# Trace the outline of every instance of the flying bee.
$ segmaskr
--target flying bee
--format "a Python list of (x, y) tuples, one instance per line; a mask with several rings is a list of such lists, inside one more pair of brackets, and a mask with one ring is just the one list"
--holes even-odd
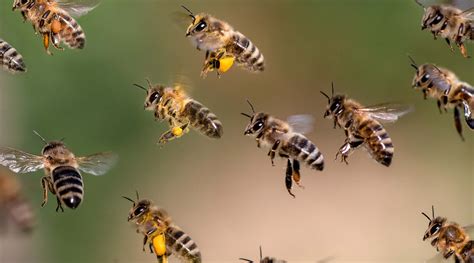
[(20, 53), (8, 43), (2, 39), (0, 39), (0, 66), (2, 66), (4, 70), (5, 70), (11, 73), (26, 72), (26, 66)]
[(347, 164), (347, 160), (352, 151), (363, 145), (374, 159), (381, 164), (388, 167), (392, 161), (394, 150), (392, 140), (380, 122), (395, 122), (400, 117), (410, 111), (409, 106), (382, 104), (369, 107), (365, 107), (354, 100), (348, 98), (344, 95), (334, 95), (334, 86), (332, 86), (332, 93), (330, 98), (325, 92), (321, 92), (328, 100), (328, 105), (324, 115), (325, 118), (332, 118), (334, 121), (334, 129), (337, 126), (344, 129), (346, 136), (345, 142), (340, 148), (336, 156), (336, 160), (341, 154), (341, 160)]
[(86, 14), (97, 6), (98, 1), (92, 0), (14, 0), (12, 10), (20, 10), (24, 20), (32, 23), (34, 31), (42, 35), (44, 48), (49, 55), (52, 55), (49, 49), (50, 44), (58, 50), (63, 50), (60, 43), (63, 43), (70, 48), (75, 49), (83, 49), (85, 45), (85, 34), (81, 27), (72, 16), (78, 17)]
[(143, 246), (143, 251), (145, 251), (145, 246), (148, 244), (150, 251), (157, 256), (158, 262), (162, 263), (166, 263), (169, 256), (173, 255), (185, 262), (198, 263), (202, 262), (200, 250), (192, 239), (178, 227), (174, 223), (165, 210), (156, 206), (151, 200), (141, 199), (137, 191), (137, 202), (127, 197), (122, 197), (134, 203), (129, 213), (128, 220), (134, 223), (137, 228), (137, 233), (141, 233), (144, 235)]
[[(286, 263), (286, 261), (284, 260), (280, 260), (273, 258), (267, 257), (263, 258), (262, 253), (262, 249), (260, 245), (260, 258), (259, 263)], [(253, 263), (254, 261), (244, 258), (239, 258), (239, 260), (248, 261), (246, 262)]]
[(152, 85), (148, 79), (148, 89), (134, 83), (134, 85), (146, 91), (147, 94), (144, 105), (145, 110), (154, 111), (155, 119), (169, 121), (170, 129), (160, 136), (159, 144), (164, 144), (169, 141), (180, 137), (189, 131), (189, 126), (209, 137), (217, 139), (223, 136), (223, 126), (215, 114), (199, 102), (189, 97), (184, 90), (181, 84), (175, 84), (174, 86)]
[(240, 113), (251, 120), (245, 129), (244, 135), (255, 137), (259, 148), (262, 146), (271, 148), (268, 154), (273, 165), (276, 154), (283, 158), (287, 158), (287, 166), (285, 180), (286, 187), (290, 195), (295, 197), (291, 190), (293, 181), (300, 186), (300, 162), (304, 163), (313, 169), (322, 171), (324, 167), (324, 160), (323, 156), (315, 144), (305, 137), (303, 134), (309, 132), (311, 128), (312, 117), (305, 115), (294, 115), (289, 118), (288, 122), (283, 121), (263, 112), (255, 112), (253, 105), (248, 101), (252, 111), (252, 115)]
[(48, 190), (57, 197), (57, 206), (56, 211), (64, 211), (62, 204), (74, 210), (79, 206), (84, 197), (82, 176), (79, 171), (98, 176), (105, 174), (116, 162), (117, 157), (114, 153), (108, 152), (97, 153), (83, 157), (76, 157), (65, 145), (63, 141), (54, 141), (48, 142), (40, 135), (35, 131), (34, 133), (45, 143), (40, 156), (35, 155), (11, 148), (5, 147), (0, 147), (0, 164), (8, 168), (15, 173), (27, 173), (34, 172), (40, 169), (44, 169), (45, 173), (41, 180), (43, 191), (43, 199), (42, 208), (46, 205), (48, 198)]
[(474, 7), (463, 11), (451, 5), (434, 5), (426, 7), (417, 0), (414, 1), (424, 9), (424, 13), (421, 26), (422, 30), (429, 29), (433, 35), (435, 39), (438, 37), (444, 38), (452, 51), (454, 51), (450, 41), (452, 41), (459, 47), (461, 52), (464, 57), (469, 57), (464, 43), (469, 40), (474, 40)]
[(35, 224), (35, 217), (31, 207), (29, 203), (25, 198), (22, 193), (20, 184), (18, 180), (11, 174), (3, 170), (0, 173), (0, 216), (6, 215), (10, 219), (24, 232), (30, 232), (33, 228)]
[(471, 115), (474, 110), (474, 88), (467, 83), (462, 81), (450, 70), (428, 63), (418, 66), (414, 60), (410, 57), (412, 63), (411, 65), (416, 71), (412, 84), (413, 88), (422, 90), (425, 99), (428, 97), (435, 98), (440, 112), (447, 111), (447, 108), (454, 108), (454, 117), (456, 129), (462, 140), (464, 140), (461, 121), (461, 111), (464, 111), (464, 118), (469, 128), (474, 129), (474, 117)]
[(265, 67), (263, 55), (255, 45), (245, 36), (241, 33), (237, 31), (229, 24), (208, 14), (202, 13), (194, 15), (187, 7), (182, 6), (189, 14), (192, 19), (192, 23), (189, 26), (186, 32), (186, 36), (189, 37), (198, 50), (202, 50), (206, 51), (205, 62), (201, 74), (203, 78), (207, 76), (207, 73), (217, 69), (218, 76), (227, 71), (232, 67), (234, 61), (240, 66), (252, 72), (259, 72), (263, 71)]
[(431, 238), (431, 245), (437, 248), (446, 260), (454, 254), (455, 262), (472, 263), (474, 262), (474, 241), (469, 238), (466, 229), (453, 222), (447, 222), (447, 218), (441, 217), (435, 217), (434, 211), (434, 207), (432, 207), (432, 218), (423, 212), (422, 214), (429, 220), (428, 228), (423, 237), (423, 241)]

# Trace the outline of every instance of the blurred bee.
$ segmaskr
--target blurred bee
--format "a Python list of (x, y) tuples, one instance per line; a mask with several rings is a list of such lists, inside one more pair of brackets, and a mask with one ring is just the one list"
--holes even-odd
[(308, 139), (302, 134), (311, 131), (311, 127), (312, 117), (305, 115), (297, 115), (291, 116), (287, 122), (283, 121), (263, 112), (255, 112), (253, 105), (248, 101), (253, 114), (240, 113), (250, 119), (250, 121), (245, 130), (244, 135), (252, 136), (256, 138), (258, 148), (262, 146), (270, 148), (269, 155), (273, 166), (276, 154), (283, 158), (287, 158), (287, 165), (285, 182), (288, 192), (291, 196), (295, 197), (291, 190), (293, 180), (298, 186), (301, 178), (300, 173), (300, 162), (304, 163), (313, 169), (321, 171), (324, 169), (324, 160), (323, 156), (315, 144)]
[(474, 40), (474, 7), (463, 11), (451, 5), (434, 5), (426, 7), (417, 0), (414, 1), (423, 8), (425, 12), (422, 19), (422, 30), (429, 29), (433, 35), (435, 39), (439, 36), (445, 39), (451, 50), (454, 51), (450, 41), (453, 41), (459, 47), (461, 52), (464, 57), (469, 57), (464, 43), (469, 40)]
[(424, 234), (423, 241), (427, 239), (432, 239), (431, 245), (437, 248), (437, 251), (440, 251), (445, 259), (455, 255), (455, 262), (472, 263), (474, 262), (474, 241), (470, 239), (466, 231), (466, 229), (453, 222), (447, 222), (447, 218), (441, 217), (435, 217), (434, 211), (434, 207), (432, 207), (432, 218), (423, 212), (422, 214), (429, 220), (428, 228)]
[[(267, 257), (263, 258), (262, 253), (262, 249), (260, 246), (260, 258), (259, 262), (262, 263), (286, 263), (286, 261), (284, 260), (280, 260), (273, 258)], [(247, 261), (248, 262), (253, 263), (254, 261), (244, 258), (239, 258), (239, 260)]]
[(169, 255), (173, 255), (185, 262), (199, 263), (202, 262), (200, 250), (192, 239), (178, 227), (174, 224), (168, 214), (165, 210), (154, 205), (152, 201), (145, 199), (140, 199), (137, 191), (137, 202), (127, 197), (122, 197), (134, 203), (129, 213), (128, 220), (133, 222), (137, 228), (137, 233), (141, 233), (144, 235), (143, 246), (143, 251), (145, 251), (145, 245), (149, 244), (150, 253), (155, 253), (159, 262), (167, 263)]
[(45, 173), (41, 180), (43, 191), (43, 199), (42, 208), (46, 205), (48, 198), (48, 190), (54, 195), (56, 195), (57, 203), (56, 211), (64, 211), (62, 204), (75, 210), (84, 198), (82, 177), (79, 170), (97, 176), (105, 174), (116, 162), (117, 156), (110, 152), (97, 153), (83, 157), (76, 157), (65, 145), (62, 141), (54, 141), (48, 142), (35, 131), (34, 133), (39, 136), (45, 144), (43, 148), (40, 156), (35, 155), (11, 148), (5, 147), (0, 147), (0, 164), (8, 168), (16, 173), (27, 173), (34, 172), (40, 169), (44, 169)]
[(2, 39), (0, 39), (0, 66), (2, 66), (4, 70), (8, 71), (11, 73), (25, 72), (27, 71), (25, 63), (24, 63), (22, 55), (18, 53), (16, 49), (14, 48), (8, 43)]
[(387, 132), (380, 122), (395, 122), (401, 116), (410, 111), (410, 108), (399, 105), (382, 104), (369, 107), (364, 107), (356, 101), (348, 98), (344, 95), (334, 95), (334, 87), (333, 85), (331, 98), (321, 90), (321, 92), (328, 100), (328, 105), (324, 115), (325, 118), (333, 118), (334, 122), (334, 128), (338, 126), (344, 129), (346, 134), (346, 139), (336, 155), (336, 159), (341, 154), (341, 162), (343, 161), (347, 164), (347, 159), (353, 150), (364, 145), (374, 159), (381, 164), (388, 167), (392, 161), (394, 150), (392, 141)]
[(21, 230), (25, 232), (29, 232), (34, 228), (35, 222), (34, 214), (30, 205), (26, 200), (22, 194), (21, 187), (19, 181), (11, 174), (3, 170), (0, 173), (0, 214), (2, 217), (0, 220), (3, 219), (4, 215), (12, 220)]
[(60, 45), (62, 42), (72, 49), (83, 49), (85, 45), (85, 35), (81, 27), (72, 16), (78, 17), (86, 14), (97, 6), (98, 1), (92, 0), (14, 0), (12, 10), (20, 10), (24, 20), (31, 22), (36, 33), (40, 33), (43, 39), (43, 44), (46, 51), (49, 55), (53, 54), (48, 50), (51, 43), (57, 50), (64, 50)]
[(235, 30), (232, 26), (227, 23), (208, 14), (202, 13), (195, 15), (188, 9), (182, 6), (189, 14), (192, 19), (192, 22), (187, 29), (186, 36), (189, 37), (198, 50), (205, 50), (206, 54), (203, 68), (201, 72), (201, 77), (206, 77), (207, 73), (216, 69), (218, 76), (223, 73), (229, 70), (235, 61), (240, 66), (252, 72), (260, 72), (264, 70), (264, 57), (257, 47), (245, 36), (241, 33)]
[(454, 117), (456, 129), (462, 140), (464, 139), (460, 117), (462, 109), (464, 113), (465, 120), (470, 129), (474, 129), (474, 120), (472, 113), (474, 110), (474, 88), (467, 83), (460, 81), (456, 75), (449, 70), (429, 63), (418, 66), (414, 60), (410, 57), (412, 63), (411, 66), (417, 70), (412, 83), (412, 87), (422, 90), (425, 99), (428, 97), (435, 98), (440, 112), (447, 111), (447, 108), (454, 108)]
[(154, 111), (155, 119), (169, 121), (170, 129), (160, 136), (159, 144), (164, 144), (169, 141), (180, 137), (189, 131), (189, 127), (192, 127), (201, 133), (211, 138), (220, 138), (223, 134), (223, 127), (221, 123), (211, 111), (199, 102), (189, 97), (183, 89), (182, 85), (178, 84), (167, 87), (160, 84), (153, 86), (148, 79), (148, 89), (135, 83), (134, 85), (146, 91), (147, 93), (144, 105), (145, 110)]

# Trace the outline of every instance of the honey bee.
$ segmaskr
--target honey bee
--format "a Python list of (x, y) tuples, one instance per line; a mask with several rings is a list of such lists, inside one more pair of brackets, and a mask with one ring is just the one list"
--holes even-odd
[(353, 100), (348, 98), (344, 95), (334, 95), (334, 86), (332, 86), (332, 93), (331, 97), (321, 91), (321, 92), (328, 100), (328, 105), (324, 115), (325, 118), (332, 118), (334, 121), (334, 129), (337, 125), (345, 130), (346, 138), (345, 142), (340, 148), (336, 156), (336, 160), (341, 154), (341, 162), (348, 164), (347, 160), (352, 151), (364, 145), (372, 157), (381, 164), (388, 167), (391, 164), (394, 152), (392, 141), (384, 127), (382, 126), (381, 122), (395, 122), (398, 118), (412, 110), (408, 107), (400, 105), (381, 104), (369, 107), (365, 107)]
[(24, 232), (31, 232), (35, 224), (35, 217), (31, 207), (28, 201), (24, 197), (22, 193), (20, 184), (18, 180), (13, 175), (3, 170), (0, 173), (0, 214), (3, 218), (3, 214), (9, 218)]
[(434, 5), (426, 7), (417, 0), (414, 1), (424, 9), (424, 13), (421, 26), (422, 30), (429, 29), (433, 35), (435, 39), (439, 36), (445, 39), (451, 50), (454, 51), (450, 41), (452, 41), (459, 47), (462, 55), (467, 58), (469, 57), (464, 43), (469, 40), (474, 40), (474, 7), (463, 11), (451, 5)]
[(447, 111), (447, 108), (454, 108), (454, 117), (456, 129), (462, 140), (464, 140), (461, 121), (461, 111), (464, 111), (464, 118), (469, 128), (474, 129), (474, 120), (472, 113), (474, 110), (474, 88), (467, 83), (462, 81), (450, 70), (428, 63), (418, 66), (414, 60), (410, 57), (412, 63), (411, 65), (416, 71), (412, 84), (413, 88), (422, 90), (425, 99), (428, 97), (435, 98), (440, 112)]
[(466, 231), (466, 229), (453, 222), (447, 222), (447, 218), (441, 217), (435, 217), (434, 211), (434, 207), (432, 207), (432, 219), (426, 213), (422, 213), (429, 221), (428, 229), (426, 231), (423, 237), (423, 241), (431, 238), (431, 245), (437, 248), (437, 251), (440, 251), (445, 259), (455, 255), (455, 262), (472, 263), (474, 262), (474, 241), (470, 239)]
[(312, 141), (306, 138), (303, 134), (309, 132), (311, 127), (311, 117), (306, 115), (297, 115), (291, 116), (287, 122), (283, 121), (263, 112), (255, 112), (253, 105), (248, 101), (252, 111), (252, 115), (241, 113), (241, 114), (251, 119), (245, 130), (244, 135), (252, 136), (256, 138), (258, 148), (262, 146), (271, 148), (267, 155), (270, 157), (272, 165), (274, 165), (274, 159), (277, 153), (281, 157), (287, 159), (287, 166), (285, 180), (286, 187), (290, 195), (295, 197), (291, 190), (293, 181), (300, 187), (300, 162), (304, 163), (313, 169), (321, 171), (324, 169), (324, 159), (322, 154)]
[(4, 70), (5, 70), (11, 73), (26, 72), (27, 70), (25, 63), (24, 63), (22, 55), (14, 48), (8, 43), (2, 39), (0, 39), (0, 66), (2, 66)]
[(238, 65), (252, 72), (259, 72), (263, 71), (265, 67), (263, 54), (259, 50), (248, 38), (241, 33), (237, 31), (229, 24), (208, 14), (202, 13), (194, 15), (190, 10), (182, 6), (189, 14), (192, 19), (192, 22), (187, 29), (186, 36), (189, 37), (198, 50), (202, 50), (206, 51), (205, 60), (201, 75), (204, 79), (208, 73), (216, 69), (218, 76), (230, 69), (235, 61)]
[(167, 263), (169, 255), (173, 255), (185, 262), (202, 263), (200, 250), (195, 242), (185, 233), (181, 229), (175, 225), (165, 210), (154, 205), (151, 200), (141, 199), (137, 191), (137, 202), (125, 196), (122, 197), (132, 202), (133, 204), (128, 216), (128, 221), (132, 221), (137, 226), (137, 233), (141, 233), (144, 235), (143, 246), (143, 251), (145, 251), (145, 246), (148, 244), (150, 251), (156, 255), (159, 262)]
[[(260, 258), (259, 262), (262, 263), (286, 263), (286, 261), (284, 260), (279, 260), (275, 258), (265, 257), (264, 259), (262, 255), (262, 249), (260, 245)], [(254, 261), (244, 258), (239, 258), (239, 260), (248, 261), (246, 262), (253, 263)]]
[(58, 50), (64, 50), (59, 44), (63, 43), (70, 48), (75, 49), (83, 49), (85, 45), (85, 34), (81, 27), (72, 16), (78, 17), (86, 14), (97, 6), (97, 1), (83, 0), (14, 0), (12, 10), (20, 10), (24, 20), (32, 23), (34, 31), (42, 35), (44, 48), (49, 55), (53, 55), (49, 49), (50, 44)]
[(46, 205), (48, 198), (48, 190), (54, 195), (56, 195), (57, 203), (56, 211), (64, 211), (62, 204), (74, 210), (79, 206), (84, 197), (82, 177), (79, 170), (83, 172), (98, 176), (105, 174), (117, 161), (117, 157), (114, 153), (108, 152), (97, 153), (83, 157), (76, 157), (65, 145), (63, 141), (54, 141), (48, 142), (40, 135), (35, 130), (34, 132), (45, 143), (40, 156), (35, 155), (11, 148), (5, 147), (0, 147), (0, 164), (8, 168), (15, 173), (27, 173), (34, 172), (40, 169), (44, 169), (45, 173), (41, 180), (43, 191), (43, 197), (42, 208)]
[(158, 144), (164, 144), (171, 140), (178, 138), (188, 132), (190, 127), (211, 138), (220, 138), (223, 134), (223, 126), (215, 114), (199, 102), (189, 97), (185, 92), (181, 84), (175, 84), (174, 86), (154, 85), (147, 79), (148, 85), (148, 89), (135, 83), (134, 85), (146, 91), (147, 93), (144, 105), (145, 110), (154, 111), (155, 119), (169, 121), (170, 129), (160, 136)]

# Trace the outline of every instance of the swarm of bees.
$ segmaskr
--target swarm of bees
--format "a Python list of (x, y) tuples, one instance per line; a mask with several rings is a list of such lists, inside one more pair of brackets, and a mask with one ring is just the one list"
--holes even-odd
[(134, 223), (137, 228), (137, 233), (144, 234), (143, 245), (143, 251), (145, 251), (145, 246), (148, 245), (151, 253), (153, 253), (157, 256), (158, 262), (163, 263), (168, 262), (167, 258), (172, 255), (180, 259), (184, 262), (193, 263), (202, 263), (200, 250), (197, 245), (188, 235), (175, 225), (165, 210), (153, 204), (152, 200), (140, 199), (138, 192), (136, 201), (128, 197), (123, 197), (133, 203), (128, 216), (128, 220)]
[[(35, 216), (32, 209), (30, 204), (25, 198), (22, 193), (21, 185), (17, 178), (13, 175), (3, 169), (0, 172), (0, 222), (3, 223), (7, 220), (4, 219), (9, 219), (18, 226), (18, 228), (24, 232), (28, 232), (32, 231), (35, 225)], [(0, 225), (0, 229), (4, 227), (4, 225)]]
[[(56, 196), (57, 204), (56, 211), (64, 211), (63, 205), (75, 210), (84, 200), (84, 185), (81, 172), (98, 176), (103, 175), (117, 162), (117, 156), (111, 152), (103, 152), (77, 158), (66, 146), (63, 140), (47, 142), (39, 133), (34, 132), (45, 144), (39, 156), (8, 147), (0, 147), (0, 164), (17, 173), (29, 173), (44, 169), (45, 174), (42, 178), (43, 201), (41, 206), (45, 206), (48, 200), (48, 192)], [(323, 117), (333, 119), (334, 128), (342, 128), (346, 135), (344, 143), (336, 153), (336, 158), (348, 165), (348, 158), (354, 150), (363, 146), (375, 161), (387, 167), (391, 166), (394, 153), (393, 143), (383, 124), (394, 122), (413, 109), (408, 106), (388, 103), (369, 106), (365, 106), (345, 95), (335, 94), (333, 85), (330, 95), (320, 92), (328, 100)], [(277, 155), (286, 160), (285, 186), (290, 196), (295, 197), (292, 191), (293, 183), (301, 187), (301, 162), (312, 169), (320, 171), (324, 170), (324, 157), (316, 145), (305, 136), (312, 131), (313, 118), (309, 115), (292, 115), (285, 121), (264, 112), (256, 112), (253, 105), (247, 100), (252, 113), (240, 113), (249, 119), (243, 135), (254, 137), (258, 148), (267, 147), (272, 166)], [(195, 14), (186, 7), (180, 6), (185, 10), (186, 19), (192, 19), (186, 30), (186, 36), (197, 49), (206, 52), (200, 77), (204, 78), (211, 72), (216, 71), (218, 77), (230, 70), (234, 64), (251, 72), (262, 72), (265, 68), (264, 56), (252, 41), (234, 28), (227, 22), (205, 13)], [(170, 85), (153, 84), (147, 79), (148, 87), (133, 84), (146, 92), (144, 109), (154, 112), (155, 120), (168, 122), (170, 128), (159, 137), (158, 144), (163, 145), (186, 134), (191, 128), (210, 138), (218, 139), (223, 136), (223, 125), (216, 115), (205, 106), (188, 95), (182, 83)], [(98, 0), (14, 0), (12, 10), (20, 12), (24, 21), (32, 24), (35, 33), (40, 35), (46, 52), (51, 56), (50, 46), (62, 51), (64, 45), (72, 49), (84, 49), (86, 40), (85, 33), (75, 19), (88, 13), (98, 5)], [(196, 243), (172, 221), (167, 212), (147, 199), (140, 199), (137, 191), (137, 200), (126, 197), (133, 204), (127, 219), (134, 224), (137, 232), (143, 235), (143, 252), (147, 245), (159, 262), (167, 263), (169, 257), (173, 256), (183, 262), (202, 263), (201, 253)], [(474, 87), (458, 78), (452, 71), (431, 63), (419, 65), (409, 56), (416, 73), (412, 82), (412, 87), (423, 92), (424, 99), (431, 98), (436, 99), (438, 108), (441, 113), (453, 107), (456, 130), (463, 141), (461, 114), (469, 128), (474, 130)], [(453, 43), (458, 46), (463, 57), (469, 57), (465, 43), (474, 40), (474, 7), (462, 10), (451, 5), (436, 5), (426, 6), (418, 0), (413, 0), (423, 8), (422, 29), (429, 29), (435, 38), (443, 37), (453, 52)], [(432, 207), (432, 217), (422, 213), (429, 221), (429, 226), (422, 240), (431, 239), (431, 243), (446, 259), (454, 256), (455, 262), (474, 263), (474, 241), (470, 239), (466, 229), (442, 217), (435, 217)], [(22, 197), (19, 184), (14, 177), (0, 171), (0, 219), (9, 218), (25, 231), (30, 231), (34, 224), (34, 217), (28, 202)], [(0, 63), (4, 70), (11, 73), (27, 72), (23, 57), (13, 47), (0, 38)], [(286, 261), (264, 256), (260, 247), (260, 263), (285, 263)], [(249, 263), (253, 260), (239, 258)]]
[(470, 240), (469, 236), (464, 228), (458, 224), (453, 222), (448, 222), (446, 218), (439, 216), (435, 217), (434, 206), (432, 208), (432, 219), (426, 213), (422, 213), (429, 221), (428, 229), (426, 231), (423, 237), (423, 241), (431, 238), (431, 245), (437, 249), (442, 254), (445, 259), (447, 259), (454, 255), (455, 262), (474, 263), (474, 240)]

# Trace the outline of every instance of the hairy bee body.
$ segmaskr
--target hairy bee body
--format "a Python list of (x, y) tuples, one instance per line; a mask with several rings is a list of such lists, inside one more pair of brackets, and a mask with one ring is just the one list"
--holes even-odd
[(451, 41), (453, 41), (460, 49), (463, 56), (468, 57), (464, 43), (469, 40), (474, 40), (474, 20), (472, 17), (473, 11), (468, 11), (470, 10), (463, 11), (453, 6), (447, 5), (433, 5), (428, 7), (424, 7), (425, 11), (422, 20), (422, 29), (429, 29), (436, 39), (438, 36), (445, 39), (452, 50)]
[[(187, 30), (186, 36), (190, 37), (191, 40), (198, 50), (202, 50), (206, 51), (206, 59), (202, 73), (203, 77), (206, 76), (207, 72), (216, 69), (220, 70), (215, 58), (218, 57), (217, 62), (221, 62), (220, 58), (226, 58), (230, 57), (234, 58), (238, 65), (252, 72), (260, 72), (265, 70), (265, 62), (263, 54), (259, 50), (245, 35), (236, 30), (229, 24), (208, 14), (202, 13), (194, 15), (190, 12), (193, 21)], [(229, 69), (226, 69), (219, 72), (222, 73)]]
[(173, 139), (181, 136), (188, 131), (188, 126), (211, 138), (220, 138), (223, 134), (223, 127), (217, 116), (201, 103), (189, 97), (179, 85), (171, 87), (167, 87), (160, 85), (152, 86), (150, 83), (147, 92), (147, 96), (145, 102), (145, 110), (154, 111), (155, 118), (159, 120), (166, 120), (169, 124), (171, 129), (163, 134), (158, 142), (165, 143)]
[(9, 216), (13, 221), (22, 231), (26, 232), (30, 232), (33, 228), (35, 224), (35, 219), (34, 214), (30, 205), (25, 199), (21, 192), (21, 188), (19, 183), (16, 178), (12, 175), (2, 171), (0, 174), (0, 208), (5, 211), (0, 212), (0, 214), (5, 214)]
[(156, 206), (149, 200), (143, 199), (136, 202), (128, 198), (126, 198), (134, 203), (127, 220), (134, 222), (137, 227), (138, 231), (144, 235), (143, 247), (147, 244), (149, 245), (151, 251), (157, 256), (158, 262), (167, 262), (167, 257), (173, 255), (185, 262), (196, 263), (201, 263), (201, 253), (195, 242), (189, 236), (173, 223), (167, 212), (163, 209)]
[(462, 133), (461, 116), (462, 111), (464, 114), (465, 121), (469, 128), (474, 129), (474, 119), (473, 115), (474, 109), (474, 88), (467, 83), (462, 81), (451, 71), (445, 68), (439, 67), (433, 64), (426, 63), (419, 66), (412, 60), (411, 66), (417, 70), (412, 82), (412, 88), (419, 89), (423, 92), (425, 98), (430, 97), (436, 99), (440, 112), (447, 111), (448, 108), (454, 108), (455, 128), (463, 141), (464, 137)]
[(422, 213), (430, 222), (426, 231), (423, 237), (423, 241), (431, 238), (431, 245), (433, 246), (447, 259), (454, 255), (455, 259), (455, 262), (470, 263), (474, 263), (474, 241), (471, 240), (465, 229), (455, 222), (448, 222), (446, 217), (434, 216), (434, 207), (431, 219), (426, 213)]
[(83, 185), (82, 176), (76, 168), (69, 166), (60, 166), (56, 168), (51, 172), (54, 187), (53, 189), (60, 201), (68, 207), (73, 209), (77, 208), (83, 199)]
[(41, 34), (43, 38), (43, 44), (48, 54), (52, 54), (49, 50), (49, 45), (52, 44), (55, 48), (60, 49), (60, 43), (63, 42), (69, 47), (75, 49), (83, 49), (85, 45), (85, 34), (81, 27), (69, 13), (62, 9), (60, 5), (55, 0), (30, 0), (24, 1), (16, 0), (13, 6), (14, 10), (19, 9), (24, 19), (32, 23), (35, 31)]
[(6, 70), (12, 73), (22, 72), (26, 72), (26, 66), (23, 60), (23, 59), (22, 55), (18, 53), (16, 49), (14, 48), (8, 43), (2, 39), (0, 39), (0, 66), (1, 66)]

